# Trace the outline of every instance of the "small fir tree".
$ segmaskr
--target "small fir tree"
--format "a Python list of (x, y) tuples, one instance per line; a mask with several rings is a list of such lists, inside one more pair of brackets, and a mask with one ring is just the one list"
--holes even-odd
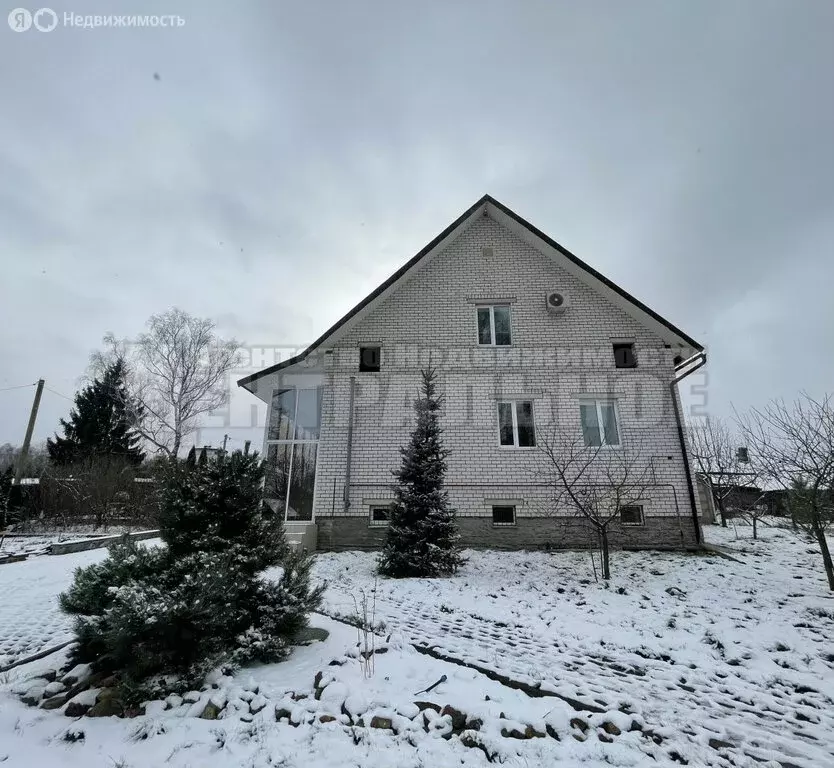
[(447, 493), (444, 488), (447, 451), (443, 446), (439, 415), (443, 398), (437, 393), (437, 373), (432, 367), (422, 372), (421, 396), (415, 401), (416, 422), (408, 446), (400, 449), (402, 460), (401, 467), (393, 472), (396, 479), (395, 500), (391, 507), (391, 516), (385, 544), (378, 562), (379, 573), (390, 577), (432, 577), (448, 575), (455, 572), (464, 562), (459, 545), (459, 538), (453, 512), (449, 507)]
[(125, 383), (126, 369), (123, 359), (118, 359), (107, 367), (102, 376), (76, 394), (75, 407), (71, 410), (69, 420), (59, 420), (65, 436), (47, 440), (47, 448), (51, 461), (58, 465), (70, 465), (101, 456), (118, 456), (135, 466), (143, 461), (144, 455), (139, 446), (140, 438), (133, 428), (134, 419), (142, 417), (142, 409), (131, 406)]
[[(310, 588), (310, 556), (288, 551), (281, 518), (264, 516), (259, 508), (263, 470), (256, 453), (248, 456), (238, 452), (193, 466), (185, 462), (170, 464), (165, 471), (160, 525), (165, 547), (149, 548), (127, 541), (112, 547), (107, 561), (77, 571), (72, 587), (60, 597), (63, 610), (75, 617), (79, 661), (93, 661), (117, 675), (123, 692), (133, 700), (158, 694), (173, 687), (162, 682), (168, 674), (178, 676), (180, 688), (195, 687), (212, 668), (252, 661), (277, 661), (288, 655), (294, 635), (306, 625), (308, 613), (319, 605), (324, 586)], [(264, 578), (265, 569), (281, 564), (284, 572), (277, 581)]]

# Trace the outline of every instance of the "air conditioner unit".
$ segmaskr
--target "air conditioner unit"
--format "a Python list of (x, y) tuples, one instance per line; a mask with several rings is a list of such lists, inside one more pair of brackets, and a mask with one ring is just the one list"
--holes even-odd
[(555, 314), (562, 314), (570, 305), (569, 297), (562, 291), (555, 290), (547, 293), (546, 298), (546, 304), (548, 312)]

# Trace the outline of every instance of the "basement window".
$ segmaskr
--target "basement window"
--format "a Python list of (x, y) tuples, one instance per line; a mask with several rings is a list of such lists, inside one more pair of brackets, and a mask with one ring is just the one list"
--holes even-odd
[(643, 506), (638, 505), (624, 505), (619, 508), (621, 524), (626, 525), (638, 526), (644, 524)]
[(633, 343), (613, 343), (613, 349), (616, 368), (637, 368), (637, 361)]
[(381, 347), (377, 345), (371, 346), (361, 346), (359, 349), (359, 372), (379, 372), (381, 363)]
[(387, 526), (390, 521), (390, 506), (375, 505), (370, 507), (370, 513), (369, 526), (376, 527)]
[(499, 527), (512, 526), (516, 525), (515, 506), (511, 505), (494, 505), (492, 508), (492, 514), (493, 526)]

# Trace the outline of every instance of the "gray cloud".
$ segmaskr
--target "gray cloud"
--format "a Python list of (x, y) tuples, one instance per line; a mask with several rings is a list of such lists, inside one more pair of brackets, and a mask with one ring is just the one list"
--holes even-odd
[[(0, 259), (0, 389), (44, 377), (52, 388), (70, 395), (104, 331), (135, 336), (149, 315), (173, 305), (217, 319), (221, 331), (255, 344), (298, 344), (314, 338), (486, 191), (491, 193), (709, 346), (709, 407), (720, 414), (805, 387), (816, 393), (831, 386), (834, 317), (829, 288), (834, 278), (834, 103), (828, 96), (834, 6), (824, 0), (750, 2), (437, 3), (143, 3), (140, 13), (178, 13), (187, 23), (176, 29), (57, 29), (50, 33), (0, 31)], [(32, 392), (0, 392), (0, 442), (21, 440)], [(69, 403), (47, 393), (36, 433), (40, 440), (52, 432)], [(53, 8), (78, 14), (114, 13), (112, 4), (81, 2)]]

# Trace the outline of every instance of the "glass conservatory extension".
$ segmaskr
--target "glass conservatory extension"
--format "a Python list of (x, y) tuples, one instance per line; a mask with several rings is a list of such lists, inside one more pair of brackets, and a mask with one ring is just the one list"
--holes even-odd
[(272, 397), (266, 450), (264, 499), (276, 514), (282, 514), (286, 520), (299, 521), (312, 521), (317, 452), (321, 426), (322, 390), (321, 386), (309, 388), (288, 387), (274, 390)]

